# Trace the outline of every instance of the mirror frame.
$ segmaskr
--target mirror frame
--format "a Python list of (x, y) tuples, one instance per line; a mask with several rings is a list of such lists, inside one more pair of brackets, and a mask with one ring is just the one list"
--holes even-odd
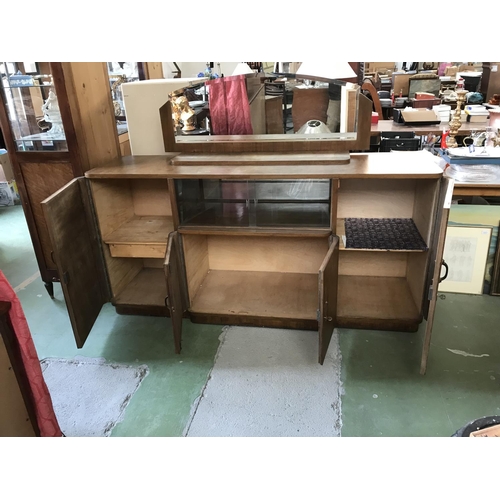
[(275, 153), (326, 152), (347, 154), (351, 151), (358, 151), (369, 150), (370, 140), (372, 101), (359, 92), (356, 139), (346, 140), (340, 137), (330, 139), (324, 138), (318, 139), (298, 138), (290, 134), (290, 138), (272, 139), (258, 139), (259, 136), (242, 136), (238, 135), (220, 136), (205, 136), (205, 140), (198, 137), (191, 142), (188, 137), (181, 142), (177, 142), (172, 117), (172, 109), (171, 102), (167, 101), (159, 110), (164, 144), (166, 153), (201, 153), (205, 154), (258, 153)]

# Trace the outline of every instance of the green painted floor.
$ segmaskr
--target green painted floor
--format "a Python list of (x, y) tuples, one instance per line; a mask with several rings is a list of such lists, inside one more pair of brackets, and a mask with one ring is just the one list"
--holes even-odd
[[(148, 364), (149, 373), (127, 407), (124, 419), (113, 429), (112, 436), (181, 436), (189, 417), (192, 405), (201, 392), (212, 366), (219, 343), (218, 338), (222, 331), (220, 326), (206, 325), (195, 325), (185, 320), (183, 327), (183, 355), (174, 354), (170, 320), (166, 318), (117, 315), (112, 304), (105, 304), (83, 349), (77, 349), (72, 332), (60, 285), (54, 284), (55, 300), (50, 299), (39, 276), (23, 289), (17, 291), (40, 359), (48, 357), (72, 358), (76, 356), (103, 358), (110, 361), (132, 365)], [(36, 273), (38, 269), (22, 208), (16, 206), (0, 208), (0, 267), (11, 284), (15, 288)]]
[[(424, 324), (418, 333), (412, 334), (341, 329), (342, 377), (344, 395), (342, 399), (342, 436), (449, 436), (468, 421), (486, 415), (500, 414), (500, 297), (447, 294), (439, 298), (427, 374), (422, 377), (418, 373)], [(184, 322), (183, 355), (174, 355), (169, 319), (164, 318), (120, 316), (109, 303), (104, 307), (83, 349), (76, 348), (60, 287), (55, 283), (55, 300), (49, 298), (39, 277), (33, 278), (38, 270), (22, 209), (17, 207), (0, 208), (0, 267), (14, 288), (25, 282), (29, 284), (17, 292), (27, 318), (40, 359), (47, 357), (102, 357), (106, 360), (134, 365), (147, 364), (151, 371), (127, 407), (124, 420), (115, 427), (112, 436), (180, 436), (188, 420), (192, 404), (199, 395), (212, 367), (222, 327)], [(455, 352), (471, 354), (479, 357), (461, 355)]]

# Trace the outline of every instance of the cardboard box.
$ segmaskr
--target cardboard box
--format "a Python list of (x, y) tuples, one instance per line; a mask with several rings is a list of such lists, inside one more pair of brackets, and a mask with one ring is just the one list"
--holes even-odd
[(14, 179), (13, 171), (9, 156), (5, 149), (0, 149), (0, 181), (10, 181)]
[(437, 113), (442, 113), (446, 112), (449, 114), (451, 111), (451, 107), (450, 105), (440, 104), (439, 105), (435, 105), (432, 109)]
[(14, 196), (10, 186), (8, 182), (0, 182), (0, 207), (7, 206), (12, 206), (15, 204), (14, 200)]
[(466, 116), (466, 120), (467, 122), (476, 123), (487, 123), (489, 119), (488, 115), (471, 115), (467, 114)]
[(433, 110), (421, 109), (406, 109), (401, 111), (402, 118), (406, 124), (419, 124), (417, 123), (426, 124), (436, 124), (440, 123), (439, 118)]
[(500, 424), (498, 424), (493, 426), (478, 430), (470, 433), (469, 437), (500, 437)]
[(433, 98), (431, 99), (411, 99), (410, 101), (412, 105), (413, 108), (433, 109), (433, 107), (440, 104), (441, 103), (441, 99), (437, 98)]
[(393, 87), (395, 96), (408, 96), (409, 90), (409, 78), (414, 74), (404, 73), (394, 73), (393, 76)]
[(455, 77), (458, 71), (458, 67), (456, 66), (450, 66), (445, 69), (444, 76), (446, 76)]
[(382, 73), (380, 72), (384, 72), (387, 70), (394, 70), (395, 66), (395, 62), (366, 62), (365, 65), (365, 72), (373, 72), (373, 73), (377, 72)]
[(414, 99), (419, 100), (423, 99), (424, 100), (433, 99), (437, 97), (434, 94), (426, 92), (416, 92), (415, 95)]

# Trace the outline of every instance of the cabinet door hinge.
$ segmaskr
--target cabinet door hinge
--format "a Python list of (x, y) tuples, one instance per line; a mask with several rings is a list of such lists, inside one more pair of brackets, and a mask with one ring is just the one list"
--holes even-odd
[(317, 309), (317, 319), (318, 323), (320, 322), (321, 318), (321, 316), (320, 309)]
[(428, 300), (431, 301), (433, 297), (433, 287), (432, 284), (429, 288), (428, 295)]
[(67, 271), (63, 273), (62, 278), (63, 281), (67, 286), (69, 282), (69, 274)]

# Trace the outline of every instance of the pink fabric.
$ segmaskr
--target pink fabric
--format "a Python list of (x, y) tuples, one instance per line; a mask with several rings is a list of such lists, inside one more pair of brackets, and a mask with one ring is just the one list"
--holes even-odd
[(50, 394), (44, 380), (39, 360), (24, 313), (21, 306), (19, 299), (1, 270), (0, 271), (0, 300), (12, 303), (9, 315), (19, 347), (31, 390), (33, 395), (38, 426), (42, 437), (63, 437), (54, 411)]
[(246, 80), (244, 75), (236, 75), (238, 76), (224, 77), (208, 81), (207, 83), (210, 87), (210, 92), (209, 96), (210, 104), (210, 117), (212, 124), (212, 130), (214, 135), (249, 135), (253, 134), (253, 130), (251, 122), (250, 109), (246, 88)]
[(438, 76), (444, 76), (445, 74), (446, 68), (451, 67), (452, 65), (452, 63), (448, 62), (443, 62), (439, 64), (438, 71)]

